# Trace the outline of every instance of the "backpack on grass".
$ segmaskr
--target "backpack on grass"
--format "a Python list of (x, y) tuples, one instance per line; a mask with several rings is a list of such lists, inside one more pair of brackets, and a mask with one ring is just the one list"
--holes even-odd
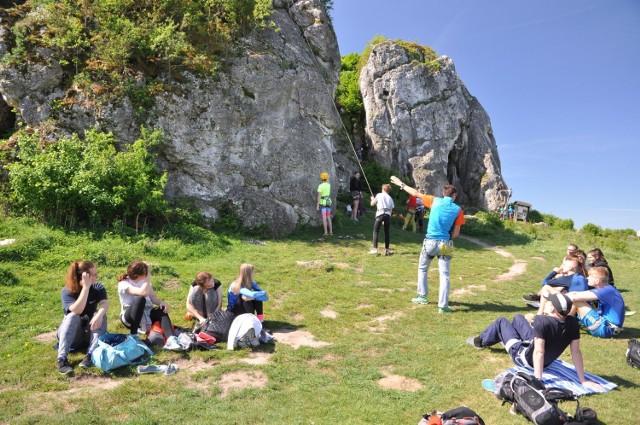
[(426, 413), (418, 424), (419, 425), (485, 425), (485, 424), (481, 417), (472, 410), (465, 406), (460, 407), (439, 413), (434, 410), (431, 414)]
[(628, 343), (628, 347), (626, 351), (626, 360), (632, 367), (636, 368), (640, 368), (640, 342), (635, 339), (630, 339)]
[(206, 319), (205, 323), (195, 329), (194, 333), (203, 332), (214, 337), (216, 341), (225, 341), (228, 339), (229, 331), (235, 317), (232, 311), (216, 311)]
[(573, 420), (571, 416), (558, 407), (558, 401), (577, 401), (576, 417), (581, 411), (577, 397), (573, 392), (558, 388), (546, 388), (540, 380), (529, 374), (518, 372), (514, 374), (506, 372), (496, 376), (496, 384), (495, 395), (504, 402), (511, 402), (514, 406), (515, 410), (537, 425), (561, 425)]

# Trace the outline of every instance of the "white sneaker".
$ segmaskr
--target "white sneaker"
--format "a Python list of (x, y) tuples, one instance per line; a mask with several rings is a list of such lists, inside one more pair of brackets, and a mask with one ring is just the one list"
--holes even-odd
[(167, 340), (163, 348), (166, 350), (179, 351), (183, 351), (183, 348), (178, 339), (176, 336), (170, 336)]
[(378, 254), (378, 252), (377, 248), (372, 248), (369, 252), (369, 254)]

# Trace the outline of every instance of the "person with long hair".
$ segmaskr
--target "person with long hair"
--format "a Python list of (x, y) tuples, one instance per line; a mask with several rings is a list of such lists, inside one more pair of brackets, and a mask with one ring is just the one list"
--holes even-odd
[(201, 324), (205, 322), (207, 317), (209, 317), (215, 312), (221, 309), (222, 300), (221, 283), (213, 277), (211, 273), (205, 271), (201, 271), (196, 275), (195, 279), (191, 285), (186, 302), (186, 307), (189, 313), (198, 320)]
[[(120, 321), (129, 329), (131, 334), (137, 336), (138, 332), (147, 333), (149, 341), (153, 344), (160, 345), (174, 337), (173, 326), (169, 317), (169, 306), (156, 296), (151, 284), (151, 271), (150, 266), (146, 261), (137, 260), (130, 263), (127, 268), (127, 272), (118, 277), (118, 291), (121, 307)], [(160, 329), (163, 337), (159, 339)], [(152, 333), (152, 324), (155, 329)]]
[(58, 344), (57, 366), (60, 373), (65, 374), (70, 374), (73, 370), (67, 359), (69, 352), (88, 347), (87, 354), (79, 365), (84, 368), (92, 366), (91, 355), (98, 342), (99, 337), (107, 332), (107, 325), (106, 314), (109, 308), (105, 286), (97, 282), (98, 273), (96, 265), (89, 261), (74, 261), (69, 267), (66, 275), (65, 286), (61, 292), (61, 296), (64, 318), (57, 332)]
[(602, 267), (606, 268), (608, 273), (609, 285), (615, 286), (613, 274), (611, 269), (601, 249), (597, 248), (592, 248), (587, 254), (587, 263), (589, 268), (594, 267)]
[(246, 313), (255, 314), (261, 322), (264, 321), (264, 315), (263, 302), (268, 299), (267, 293), (261, 289), (254, 279), (255, 270), (253, 265), (248, 263), (244, 263), (240, 266), (238, 278), (231, 283), (228, 293), (228, 299), (227, 310), (232, 312), (237, 316)]

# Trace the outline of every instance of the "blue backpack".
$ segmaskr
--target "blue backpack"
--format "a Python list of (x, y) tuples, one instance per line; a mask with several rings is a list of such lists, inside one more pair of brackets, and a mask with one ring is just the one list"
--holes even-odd
[(106, 372), (122, 367), (126, 366), (142, 364), (148, 362), (153, 355), (153, 353), (146, 345), (135, 338), (131, 335), (106, 333), (99, 337), (97, 346), (92, 353), (92, 361), (94, 365)]

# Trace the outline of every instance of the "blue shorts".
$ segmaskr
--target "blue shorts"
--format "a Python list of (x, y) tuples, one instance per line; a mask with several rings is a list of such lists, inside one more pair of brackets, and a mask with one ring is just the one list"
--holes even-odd
[(329, 206), (321, 206), (321, 215), (324, 216), (329, 216), (331, 213), (331, 207)]
[(619, 331), (610, 326), (608, 321), (604, 317), (600, 316), (598, 312), (592, 309), (584, 316), (579, 319), (580, 324), (587, 328), (587, 329), (591, 335), (602, 338), (610, 338), (619, 333)]

